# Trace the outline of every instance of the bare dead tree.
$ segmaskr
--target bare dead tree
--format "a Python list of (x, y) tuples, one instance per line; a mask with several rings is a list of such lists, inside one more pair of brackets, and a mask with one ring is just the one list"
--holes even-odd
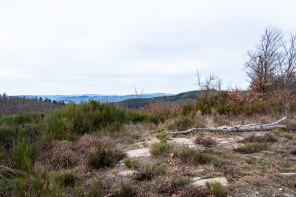
[(204, 91), (206, 97), (208, 97), (209, 96), (211, 92), (216, 91), (216, 90), (221, 91), (222, 87), (222, 80), (219, 76), (211, 74), (207, 75), (203, 81), (202, 80), (199, 73), (198, 68), (196, 72), (197, 81), (196, 85), (198, 86), (200, 90)]
[(295, 47), (296, 41), (296, 34), (290, 34), (290, 37), (289, 42), (287, 47), (285, 44), (284, 48), (285, 52), (285, 59), (284, 64), (283, 64), (281, 69), (283, 77), (283, 83), (282, 81), (283, 87), (281, 87), (285, 90), (289, 90), (290, 91), (294, 94), (296, 93), (295, 87), (296, 83), (296, 45)]
[(265, 31), (261, 38), (260, 43), (256, 46), (254, 51), (248, 51), (247, 54), (248, 60), (245, 64), (246, 73), (251, 80), (251, 84), (250, 85), (251, 89), (257, 92), (265, 94), (265, 95), (271, 92), (272, 86), (274, 81), (277, 76), (277, 71), (280, 66), (283, 62), (284, 56), (282, 49), (284, 45), (283, 39), (284, 35), (280, 29), (273, 27), (267, 27)]
[(143, 89), (142, 89), (140, 94), (139, 95), (136, 87), (135, 88), (135, 92), (140, 108), (141, 109), (142, 108), (141, 103), (142, 105), (141, 100), (143, 93)]

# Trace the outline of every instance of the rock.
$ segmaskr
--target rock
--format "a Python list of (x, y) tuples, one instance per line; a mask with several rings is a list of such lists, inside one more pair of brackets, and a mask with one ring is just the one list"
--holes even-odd
[(259, 195), (259, 192), (257, 191), (254, 192), (256, 193), (254, 194)]
[(150, 149), (148, 148), (140, 148), (142, 149), (137, 149), (131, 150), (127, 152), (127, 156), (130, 158), (141, 157), (149, 157), (150, 155)]
[(201, 177), (195, 177), (191, 180), (194, 182), (198, 182), (197, 181), (201, 180)]
[(183, 145), (186, 145), (190, 147), (190, 148), (194, 148), (197, 147), (193, 141), (191, 140), (193, 139), (185, 138), (172, 138), (172, 140), (168, 141), (171, 143)]
[(132, 170), (126, 170), (128, 171), (123, 171), (118, 173), (118, 175), (125, 176), (130, 176), (136, 173), (138, 171)]
[(193, 183), (193, 185), (203, 186), (207, 183), (205, 182), (220, 182), (223, 186), (227, 186), (228, 184), (228, 182), (226, 178), (222, 177), (215, 177), (217, 178), (213, 178), (198, 180)]
[(198, 169), (197, 169), (193, 172), (198, 172), (196, 173), (204, 171), (204, 169), (200, 168)]
[(296, 173), (294, 172), (291, 172), (287, 173), (280, 173), (280, 175), (288, 176), (292, 176), (296, 175)]

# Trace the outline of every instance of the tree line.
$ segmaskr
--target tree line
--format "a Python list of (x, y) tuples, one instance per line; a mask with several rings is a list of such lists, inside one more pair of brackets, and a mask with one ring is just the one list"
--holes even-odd
[(37, 97), (33, 98), (20, 97), (14, 96), (8, 96), (4, 93), (0, 95), (0, 115), (11, 115), (28, 112), (43, 112), (46, 114), (50, 112), (54, 109), (65, 105), (64, 101), (60, 101), (58, 102), (54, 100), (52, 101), (48, 99), (43, 100), (40, 96), (39, 100)]

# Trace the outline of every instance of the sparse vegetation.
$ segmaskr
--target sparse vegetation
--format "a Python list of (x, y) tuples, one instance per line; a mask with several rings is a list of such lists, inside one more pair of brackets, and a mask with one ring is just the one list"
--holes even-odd
[(198, 135), (195, 139), (195, 143), (198, 144), (200, 144), (206, 147), (212, 147), (216, 145), (217, 144), (216, 141), (209, 137), (199, 136)]
[(177, 180), (176, 185), (179, 187), (183, 187), (189, 184), (190, 184), (191, 181), (189, 177), (178, 177)]
[(207, 182), (206, 185), (210, 192), (216, 197), (227, 197), (227, 193), (228, 193), (222, 185), (221, 183), (217, 182)]
[(196, 165), (203, 164), (214, 163), (218, 163), (218, 157), (215, 155), (208, 153), (201, 153), (194, 149), (193, 148), (183, 147), (182, 149), (175, 151), (174, 155), (182, 161), (183, 163)]
[(257, 142), (251, 143), (249, 142), (247, 143), (242, 147), (235, 149), (234, 150), (234, 151), (246, 154), (249, 153), (255, 153), (259, 152), (263, 150), (266, 150), (268, 146), (267, 147), (267, 143), (261, 143)]
[(160, 156), (168, 153), (172, 150), (173, 146), (170, 144), (166, 142), (158, 142), (153, 144), (151, 149), (150, 152), (153, 156)]

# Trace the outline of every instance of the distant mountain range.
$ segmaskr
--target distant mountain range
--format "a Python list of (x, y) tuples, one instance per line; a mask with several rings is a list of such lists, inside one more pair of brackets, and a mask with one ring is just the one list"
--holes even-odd
[[(44, 101), (46, 98), (52, 100), (50, 101), (56, 100), (57, 102), (62, 101), (66, 102), (64, 103), (69, 103), (70, 101), (76, 103), (86, 102), (90, 100), (99, 100), (102, 102), (118, 102), (123, 101), (129, 99), (133, 99), (137, 98), (137, 95), (109, 95), (91, 94), (87, 94), (83, 95), (18, 95), (18, 97), (22, 97), (33, 98), (37, 97), (39, 100), (40, 96)], [(138, 95), (139, 98), (151, 98), (158, 97), (171, 96), (175, 94), (157, 93), (153, 93), (155, 94), (146, 94)]]

